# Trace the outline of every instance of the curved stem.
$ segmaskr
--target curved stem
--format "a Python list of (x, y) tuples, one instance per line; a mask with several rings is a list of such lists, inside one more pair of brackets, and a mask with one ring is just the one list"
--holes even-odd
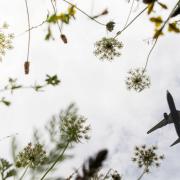
[(106, 26), (106, 24), (104, 24), (98, 21), (89, 15), (85, 12), (75, 5), (66, 0), (62, 0), (72, 6), (74, 6), (74, 8), (75, 8), (82, 13), (92, 20), (101, 25)]
[(18, 37), (26, 33), (27, 32), (28, 32), (41, 26), (44, 25), (45, 22), (46, 24), (47, 20), (45, 20), (40, 23), (40, 24), (33, 26), (21, 33), (16, 35), (16, 37)]
[(64, 148), (63, 150), (58, 157), (54, 162), (47, 170), (43, 176), (42, 176), (40, 180), (43, 180), (49, 172), (53, 169), (57, 162), (61, 159), (64, 154), (64, 153), (68, 147), (69, 145), (69, 141)]
[[(56, 1), (54, 1), (55, 3), (54, 5), (53, 0), (51, 0), (51, 3), (55, 14), (57, 14)], [(60, 32), (61, 35), (62, 33), (61, 27), (58, 21), (56, 23)]]
[(20, 180), (22, 180), (26, 173), (29, 167), (29, 165), (27, 165), (23, 173), (19, 179)]
[(129, 20), (130, 16), (131, 15), (134, 3), (135, 0), (132, 0), (132, 2), (128, 16), (126, 20), (125, 26), (124, 26), (125, 28)]
[(153, 44), (153, 45), (150, 50), (147, 56), (147, 57), (145, 65), (143, 72), (146, 70), (150, 57), (150, 56), (152, 53), (152, 52), (155, 47), (155, 45), (156, 45), (161, 33), (168, 22), (172, 15), (176, 9), (176, 8), (180, 2), (180, 0), (176, 3), (176, 4), (167, 18), (164, 22), (160, 29), (158, 30), (159, 32), (159, 34), (156, 38)]
[[(28, 43), (27, 56), (27, 61), (26, 59), (27, 63), (29, 61), (29, 57), (30, 45), (30, 41), (31, 35), (30, 30), (28, 32)], [(26, 8), (27, 16), (28, 24), (28, 28), (29, 30), (30, 28), (30, 18), (28, 6), (27, 0), (25, 0)]]
[(142, 11), (131, 20), (122, 30), (117, 32), (114, 38), (116, 38), (125, 30), (139, 17), (143, 12), (145, 12), (148, 7), (145, 7)]

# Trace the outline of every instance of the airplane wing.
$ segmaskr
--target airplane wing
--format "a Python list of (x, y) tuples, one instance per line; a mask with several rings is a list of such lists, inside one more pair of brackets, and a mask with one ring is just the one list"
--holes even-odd
[(180, 143), (180, 138), (179, 138), (172, 144), (171, 144), (170, 148), (171, 147), (177, 144), (178, 143)]
[[(173, 120), (171, 114), (167, 115), (168, 114), (164, 113), (164, 119), (161, 121), (147, 132), (147, 134), (148, 134), (157, 129), (167, 125), (167, 124), (172, 123), (173, 123)], [(180, 114), (180, 110), (178, 113)]]

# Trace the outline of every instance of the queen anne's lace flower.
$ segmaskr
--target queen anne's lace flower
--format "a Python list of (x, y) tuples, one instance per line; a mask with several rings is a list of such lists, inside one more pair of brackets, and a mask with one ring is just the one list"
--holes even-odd
[(109, 60), (110, 60), (110, 61), (114, 59), (114, 57), (118, 57), (122, 54), (119, 51), (123, 46), (122, 42), (120, 42), (116, 39), (111, 37), (112, 38), (109, 38), (103, 37), (101, 40), (96, 42), (95, 45), (95, 49), (94, 54), (99, 57), (100, 60), (105, 60), (103, 59)]
[(138, 167), (140, 168), (144, 168), (145, 172), (148, 173), (150, 168), (150, 167), (154, 166), (159, 167), (160, 165), (159, 161), (164, 159), (164, 155), (160, 155), (160, 156), (155, 152), (157, 149), (156, 145), (149, 148), (146, 147), (146, 145), (143, 145), (139, 147), (137, 145), (135, 148), (134, 157), (132, 159), (133, 162), (137, 163)]
[(136, 91), (140, 92), (146, 88), (148, 88), (150, 85), (150, 80), (149, 76), (146, 75), (144, 69), (136, 68), (138, 69), (130, 70), (128, 73), (129, 75), (126, 80), (127, 89), (132, 90), (130, 89), (134, 89)]
[(42, 145), (40, 144), (35, 144), (33, 148), (33, 146), (30, 142), (23, 150), (24, 151), (22, 151), (18, 154), (16, 162), (16, 166), (20, 168), (21, 167), (25, 167), (27, 166), (31, 168), (35, 168), (42, 164), (45, 161), (46, 157), (46, 153)]
[(14, 34), (7, 34), (3, 31), (6, 30), (8, 28), (8, 24), (6, 23), (4, 23), (0, 28), (0, 60), (2, 60), (2, 56), (4, 56), (6, 52), (7, 49), (11, 49), (13, 48), (12, 43), (12, 39), (14, 38)]
[(61, 112), (60, 116), (61, 122), (60, 129), (62, 140), (65, 140), (63, 141), (71, 143), (75, 142), (77, 143), (82, 141), (83, 139), (87, 139), (87, 141), (90, 137), (89, 138), (88, 134), (90, 130), (90, 125), (86, 125), (86, 119), (85, 117), (78, 114), (78, 110), (75, 106), (75, 104), (70, 104), (70, 106), (65, 110)]

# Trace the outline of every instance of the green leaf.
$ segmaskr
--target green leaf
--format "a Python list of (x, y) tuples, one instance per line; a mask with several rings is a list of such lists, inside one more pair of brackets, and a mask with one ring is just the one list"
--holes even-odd
[(48, 85), (56, 86), (57, 85), (61, 82), (60, 81), (57, 76), (57, 75), (52, 76), (48, 75), (47, 74), (47, 79), (45, 80)]
[(52, 23), (56, 23), (58, 20), (58, 16), (56, 14), (52, 14), (54, 15), (49, 16), (47, 20), (47, 22)]
[(167, 5), (163, 3), (157, 1), (160, 6), (164, 9), (168, 9)]
[(148, 4), (148, 14), (149, 14), (153, 11), (154, 5), (154, 3), (150, 3), (152, 4)]
[(177, 27), (177, 23), (175, 22), (171, 23), (169, 23), (168, 26), (168, 31), (171, 32), (180, 33), (180, 28)]
[(62, 21), (63, 22), (67, 24), (69, 24), (70, 16), (70, 15), (65, 13), (61, 13), (61, 14), (57, 16), (57, 19)]
[(2, 100), (1, 98), (0, 102), (7, 106), (10, 106), (11, 104), (12, 103), (4, 98), (6, 97), (2, 97)]
[(151, 22), (155, 23), (156, 28), (160, 26), (161, 26), (161, 25), (163, 22), (162, 17), (160, 16), (156, 17), (151, 17), (150, 20)]
[(155, 33), (154, 34), (153, 39), (157, 39), (159, 36), (164, 35), (161, 28), (159, 29), (155, 29)]

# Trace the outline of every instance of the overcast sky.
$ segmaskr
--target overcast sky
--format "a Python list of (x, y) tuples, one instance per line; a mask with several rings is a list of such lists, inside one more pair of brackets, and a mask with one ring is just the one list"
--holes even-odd
[[(162, 119), (164, 111), (169, 113), (168, 105), (166, 99), (166, 90), (168, 89), (174, 97), (177, 108), (180, 107), (180, 77), (179, 70), (180, 64), (179, 60), (180, 56), (179, 52), (180, 40), (178, 35), (171, 34), (167, 34), (159, 40), (153, 52), (148, 65), (147, 73), (150, 75), (152, 84), (150, 88), (140, 93), (126, 90), (125, 81), (129, 68), (143, 67), (150, 47), (144, 40), (152, 37), (153, 31), (153, 25), (150, 23), (146, 14), (143, 15), (121, 35), (118, 39), (123, 42), (124, 47), (121, 51), (123, 54), (112, 62), (100, 61), (93, 53), (95, 40), (96, 41), (107, 35), (106, 30), (98, 24), (90, 20), (85, 16), (77, 11), (76, 19), (63, 29), (68, 39), (68, 44), (63, 44), (59, 37), (57, 26), (53, 27), (54, 31), (55, 41), (46, 42), (44, 39), (47, 29), (46, 25), (32, 31), (30, 55), (30, 75), (24, 75), (23, 65), (26, 59), (27, 43), (27, 34), (21, 36), (17, 36), (14, 41), (14, 50), (8, 51), (0, 66), (0, 86), (4, 84), (9, 77), (18, 78), (19, 82), (25, 85), (32, 84), (36, 81), (40, 82), (44, 80), (46, 74), (56, 74), (61, 78), (61, 83), (58, 87), (52, 88), (48, 88), (42, 93), (36, 93), (31, 90), (21, 90), (11, 95), (7, 93), (1, 95), (7, 97), (12, 101), (12, 105), (9, 107), (0, 106), (0, 115), (1, 119), (0, 134), (0, 138), (15, 133), (19, 133), (17, 137), (24, 147), (31, 139), (31, 135), (33, 127), (42, 128), (52, 115), (58, 114), (61, 109), (66, 108), (69, 103), (76, 102), (81, 114), (87, 117), (92, 128), (91, 139), (88, 143), (77, 145), (74, 151), (77, 157), (69, 161), (63, 166), (65, 170), (63, 175), (68, 176), (72, 171), (73, 167), (79, 167), (88, 156), (92, 155), (100, 149), (105, 148), (109, 149), (109, 159), (108, 166), (117, 170), (123, 175), (124, 179), (136, 179), (141, 172), (131, 161), (134, 146), (143, 144), (154, 145), (158, 145), (160, 153), (165, 154), (166, 158), (163, 162), (161, 167), (157, 169), (152, 169), (152, 173), (146, 176), (144, 179), (166, 180), (167, 179), (178, 180), (180, 176), (180, 170), (179, 158), (180, 144), (170, 148), (169, 145), (173, 143), (177, 138), (173, 125), (169, 125), (149, 135), (146, 134), (147, 130)], [(104, 23), (112, 20), (116, 22), (115, 32), (108, 35), (109, 37), (122, 28), (125, 22), (130, 6), (125, 0), (93, 0), (94, 3), (90, 0), (83, 1), (77, 0), (76, 3), (79, 7), (88, 13), (97, 14), (107, 7), (110, 13), (106, 16), (98, 19)], [(0, 0), (0, 23), (6, 21), (10, 26), (9, 31), (14, 32), (16, 36), (27, 29), (27, 18), (24, 0)], [(42, 22), (46, 18), (47, 10), (53, 11), (48, 0), (28, 0), (31, 22), (32, 25), (36, 25)], [(7, 151), (10, 141), (7, 139), (0, 142), (0, 149), (1, 157), (5, 157), (9, 159)], [(144, 6), (140, 3), (139, 6), (134, 8), (131, 18), (134, 17)], [(68, 6), (60, 0), (59, 0), (59, 11)], [(162, 9), (158, 13), (164, 13)]]

